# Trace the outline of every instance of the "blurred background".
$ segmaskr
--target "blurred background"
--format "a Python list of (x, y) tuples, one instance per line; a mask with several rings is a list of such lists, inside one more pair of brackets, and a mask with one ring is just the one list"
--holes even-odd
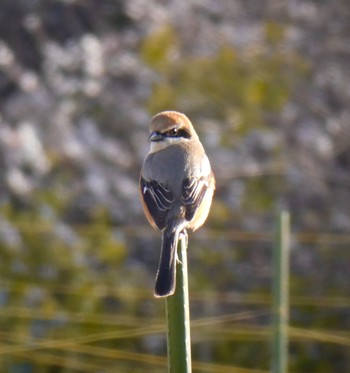
[(152, 297), (154, 281), (159, 256), (160, 234), (152, 230), (144, 217), (138, 195), (138, 174), (147, 149), (149, 119), (160, 110), (171, 109), (184, 112), (190, 117), (210, 157), (217, 181), (215, 200), (206, 226), (190, 236), (189, 259), (194, 372), (215, 372), (260, 373), (269, 371), (271, 355), (271, 287), (273, 275), (271, 261), (276, 217), (281, 209), (290, 210), (292, 222), (290, 299), (290, 373), (347, 373), (350, 368), (350, 69), (350, 9), (348, 1), (276, 0), (0, 0), (0, 371), (19, 373), (118, 372), (166, 372), (165, 302)]

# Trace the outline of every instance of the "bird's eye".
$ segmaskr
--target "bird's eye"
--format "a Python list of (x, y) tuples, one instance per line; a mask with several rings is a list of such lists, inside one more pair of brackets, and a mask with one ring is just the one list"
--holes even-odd
[(172, 129), (168, 132), (169, 136), (171, 136), (175, 137), (179, 135), (179, 130), (178, 128), (174, 128)]

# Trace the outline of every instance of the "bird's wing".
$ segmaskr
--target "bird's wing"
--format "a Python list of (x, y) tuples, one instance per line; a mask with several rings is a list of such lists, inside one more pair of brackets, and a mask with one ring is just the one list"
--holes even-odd
[(183, 183), (181, 199), (185, 207), (185, 219), (190, 222), (193, 218), (204, 197), (206, 192), (210, 185), (209, 182), (209, 177), (192, 177), (185, 179)]
[(174, 197), (171, 191), (164, 185), (152, 180), (151, 181), (147, 181), (141, 177), (140, 184), (141, 192), (143, 196), (144, 201), (149, 213), (153, 219), (156, 226), (161, 230), (165, 228), (166, 224), (166, 217), (169, 210), (174, 202)]

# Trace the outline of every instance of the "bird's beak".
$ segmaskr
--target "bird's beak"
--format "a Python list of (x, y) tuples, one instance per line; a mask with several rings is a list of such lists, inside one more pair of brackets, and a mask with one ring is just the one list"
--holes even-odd
[(153, 142), (157, 142), (163, 140), (163, 135), (159, 132), (157, 131), (153, 131), (149, 136), (149, 141)]

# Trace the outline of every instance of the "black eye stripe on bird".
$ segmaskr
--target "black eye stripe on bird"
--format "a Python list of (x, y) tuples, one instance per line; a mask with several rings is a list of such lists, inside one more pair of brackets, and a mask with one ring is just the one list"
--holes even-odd
[(164, 136), (169, 137), (179, 137), (190, 138), (190, 133), (189, 133), (185, 130), (181, 128), (179, 127), (181, 126), (177, 126), (175, 127), (165, 131), (164, 134)]
[(194, 231), (204, 224), (209, 212), (215, 187), (215, 179), (203, 147), (190, 121), (184, 114), (172, 110), (160, 113), (153, 117), (150, 127), (151, 133), (149, 137), (151, 144), (151, 149), (145, 159), (141, 170), (140, 181), (141, 198), (146, 217), (153, 227), (162, 231), (162, 239), (161, 252), (154, 293), (155, 297), (165, 297), (173, 294), (175, 290), (177, 244), (181, 234), (187, 235), (187, 229)]

